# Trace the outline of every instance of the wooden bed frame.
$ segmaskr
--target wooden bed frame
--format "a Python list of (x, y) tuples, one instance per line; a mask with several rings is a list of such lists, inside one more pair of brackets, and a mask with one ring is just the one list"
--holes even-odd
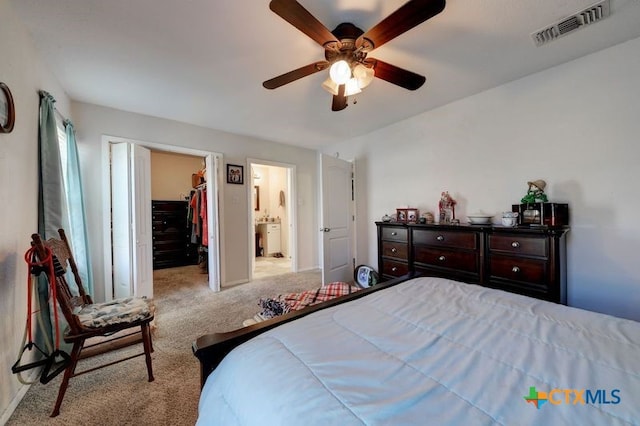
[(203, 386), (208, 376), (231, 350), (250, 339), (278, 326), (306, 316), (314, 312), (360, 298), (377, 291), (394, 286), (400, 283), (419, 276), (419, 274), (412, 273), (396, 278), (365, 289), (308, 307), (298, 311), (294, 311), (259, 323), (228, 332), (207, 334), (200, 337), (192, 344), (193, 352), (200, 362), (200, 369), (201, 387)]

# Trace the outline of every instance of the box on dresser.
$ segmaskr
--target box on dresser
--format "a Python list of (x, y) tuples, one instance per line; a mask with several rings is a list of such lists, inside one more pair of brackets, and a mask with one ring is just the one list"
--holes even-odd
[(569, 211), (568, 204), (543, 202), (534, 202), (536, 203), (516, 204), (512, 205), (512, 212), (518, 212), (518, 225), (541, 226), (549, 226), (553, 227), (560, 226), (569, 226)]

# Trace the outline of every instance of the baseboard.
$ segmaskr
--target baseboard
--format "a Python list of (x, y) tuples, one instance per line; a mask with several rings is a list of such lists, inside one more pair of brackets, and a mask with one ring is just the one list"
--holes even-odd
[(306, 272), (315, 272), (320, 271), (322, 270), (318, 267), (309, 267), (311, 268), (299, 269), (298, 269), (297, 273)]
[(240, 280), (232, 281), (224, 283), (225, 284), (221, 287), (229, 287), (234, 286), (239, 284), (243, 284), (249, 282), (247, 279), (242, 279)]
[[(6, 408), (0, 417), (0, 425), (5, 425), (9, 420), (15, 410), (31, 386), (30, 384), (21, 384), (19, 390), (12, 400)], [(29, 381), (36, 381), (40, 374), (40, 369), (35, 369), (31, 374), (26, 380)]]

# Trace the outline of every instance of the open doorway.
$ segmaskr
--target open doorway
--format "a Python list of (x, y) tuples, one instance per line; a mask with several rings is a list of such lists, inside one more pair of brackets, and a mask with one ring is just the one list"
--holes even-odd
[(295, 238), (296, 226), (295, 204), (291, 201), (295, 199), (295, 166), (253, 159), (248, 159), (248, 167), (250, 174), (250, 225), (249, 223), (251, 280), (297, 271)]
[[(206, 183), (209, 201), (206, 207), (206, 217), (208, 250), (205, 254), (209, 288), (217, 292), (220, 288), (219, 232), (218, 205), (221, 174), (220, 168), (221, 160), (220, 154), (205, 151), (132, 140), (118, 137), (103, 136), (103, 171), (104, 181), (103, 202), (104, 208), (105, 296), (106, 300), (127, 295), (153, 296), (152, 270), (161, 263), (154, 262), (153, 253), (157, 239), (153, 232), (153, 209), (151, 159), (151, 150), (159, 154), (174, 154), (184, 158), (195, 157), (197, 166), (195, 173), (201, 172)], [(171, 196), (173, 204), (188, 205), (186, 199), (191, 197), (191, 177), (193, 173), (189, 173), (186, 187), (179, 189), (176, 194)], [(188, 217), (186, 210), (183, 217)]]

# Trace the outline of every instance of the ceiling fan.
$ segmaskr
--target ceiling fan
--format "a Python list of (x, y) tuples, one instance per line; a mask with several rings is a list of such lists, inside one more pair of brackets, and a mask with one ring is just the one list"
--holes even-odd
[(307, 76), (329, 68), (329, 77), (322, 86), (333, 95), (332, 110), (339, 111), (347, 108), (347, 97), (358, 93), (376, 77), (409, 90), (416, 90), (424, 84), (425, 77), (374, 58), (367, 57), (368, 53), (441, 12), (445, 6), (445, 0), (410, 0), (369, 30), (365, 32), (351, 23), (341, 23), (331, 32), (296, 0), (272, 0), (269, 5), (271, 10), (315, 41), (323, 47), (326, 60), (315, 62), (263, 82), (263, 86), (268, 89), (274, 89)]

